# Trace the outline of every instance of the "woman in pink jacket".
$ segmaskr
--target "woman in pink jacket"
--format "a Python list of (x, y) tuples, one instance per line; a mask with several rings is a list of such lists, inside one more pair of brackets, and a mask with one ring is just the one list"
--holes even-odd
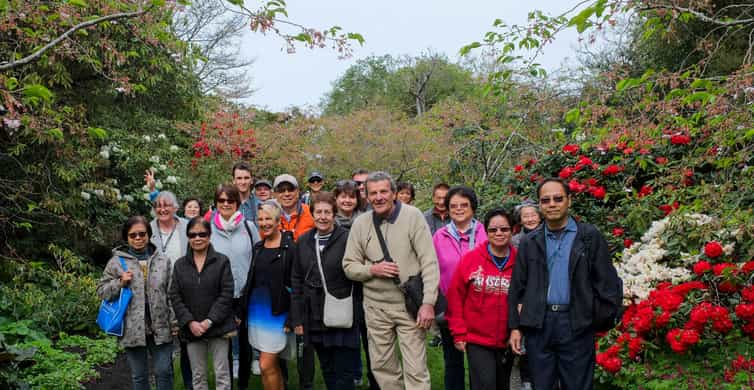
[[(434, 244), (438, 258), (440, 271), (440, 291), (446, 295), (453, 275), (463, 255), (475, 248), (478, 244), (487, 241), (484, 226), (473, 217), (478, 205), (476, 194), (471, 188), (460, 186), (449, 189), (445, 201), (445, 206), (449, 213), (451, 222), (438, 230), (433, 237)], [(465, 389), (464, 376), (464, 357), (463, 353), (454, 348), (452, 336), (447, 326), (440, 326), (445, 367), (444, 376), (446, 390), (461, 390)]]
[(516, 248), (510, 245), (511, 233), (511, 216), (502, 209), (498, 208), (488, 212), (484, 219), (484, 224), (489, 238), (489, 242), (483, 242), (471, 251), (464, 255), (456, 270), (447, 294), (448, 310), (446, 314), (456, 350), (467, 353), (469, 364), (469, 374), (472, 390), (508, 390), (513, 359), (507, 346), (509, 335), (507, 324), (508, 316), (508, 292), (512, 272), (516, 259)]

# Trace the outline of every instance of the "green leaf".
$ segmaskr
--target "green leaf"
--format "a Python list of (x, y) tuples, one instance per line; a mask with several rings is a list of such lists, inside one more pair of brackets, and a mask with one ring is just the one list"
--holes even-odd
[(749, 140), (753, 138), (754, 138), (754, 128), (752, 128), (747, 131), (744, 136), (744, 140)]
[(59, 128), (52, 128), (54, 129), (49, 129), (47, 132), (47, 134), (61, 141), (65, 140), (64, 139), (64, 135), (61, 129)]
[(244, 2), (243, 0), (226, 0), (229, 2), (237, 6), (242, 6)]
[(165, 0), (152, 0), (152, 5), (155, 7), (161, 7), (165, 5)]
[(312, 43), (312, 39), (310, 35), (302, 32), (297, 35), (293, 36), (292, 39), (303, 42)]
[(16, 89), (18, 85), (18, 81), (15, 77), (11, 77), (7, 79), (6, 80), (5, 85), (7, 90), (11, 91)]
[(568, 24), (569, 27), (576, 26), (578, 32), (580, 33), (584, 32), (587, 28), (591, 26), (592, 24), (588, 19), (594, 14), (596, 10), (594, 6), (590, 7), (587, 7), (578, 14), (571, 19)]
[(686, 104), (697, 102), (701, 102), (705, 104), (714, 101), (716, 95), (703, 91), (699, 91), (701, 92), (696, 92), (684, 98), (683, 101)]
[(459, 52), (460, 55), (463, 56), (467, 55), (471, 50), (481, 47), (483, 45), (479, 42), (472, 42), (472, 43), (462, 47)]
[(108, 135), (105, 129), (94, 127), (89, 127), (88, 130), (89, 135), (93, 138), (100, 140), (104, 140), (106, 139)]
[(569, 110), (565, 115), (565, 119), (566, 123), (569, 123), (574, 124), (579, 120), (580, 116), (580, 110), (577, 108), (576, 108)]
[(365, 41), (364, 37), (361, 34), (357, 33), (348, 33), (347, 36), (348, 39), (355, 40), (361, 45), (363, 45)]
[(68, 0), (67, 3), (81, 8), (86, 8), (88, 7), (88, 3), (84, 0)]
[(45, 102), (51, 102), (53, 97), (53, 93), (47, 88), (40, 84), (33, 84), (29, 85), (25, 85), (23, 89), (24, 100), (28, 104), (34, 105), (38, 104), (41, 100)]

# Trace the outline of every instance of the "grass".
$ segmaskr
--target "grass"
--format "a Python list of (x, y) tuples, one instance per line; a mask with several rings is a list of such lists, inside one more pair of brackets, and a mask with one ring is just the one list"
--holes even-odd
[[(442, 389), (444, 381), (443, 376), (443, 358), (442, 347), (432, 347), (427, 344), (427, 356), (432, 385), (432, 389)], [(288, 370), (289, 374), (288, 385), (288, 390), (296, 390), (299, 388), (298, 383), (298, 374), (295, 361), (288, 362)], [(179, 359), (174, 359), (174, 389), (184, 389), (180, 369)], [(317, 359), (315, 359), (315, 368), (314, 389), (321, 390), (326, 389), (321, 373), (319, 369)], [(262, 389), (261, 377), (252, 375), (249, 384), (249, 389)], [(362, 386), (358, 389), (364, 389), (368, 388), (368, 382), (366, 376), (366, 365), (365, 361), (366, 357), (362, 349), (362, 360), (364, 371)], [(214, 389), (214, 376), (210, 363), (209, 382), (209, 387)], [(236, 389), (236, 383), (234, 383), (234, 389)], [(466, 382), (468, 386), (468, 377)]]

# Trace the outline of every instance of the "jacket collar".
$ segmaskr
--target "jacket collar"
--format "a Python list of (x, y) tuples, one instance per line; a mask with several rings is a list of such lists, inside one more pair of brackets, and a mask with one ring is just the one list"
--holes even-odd
[[(214, 249), (213, 244), (209, 244), (208, 250), (205, 262), (205, 267), (210, 264), (214, 263), (218, 257), (218, 253)], [(187, 261), (191, 264), (191, 266), (195, 268), (194, 256), (193, 252), (190, 248), (187, 250), (186, 257)]]
[[(298, 245), (305, 245), (314, 251), (315, 248), (315, 243), (314, 238), (317, 232), (316, 228), (312, 228), (299, 238)], [(326, 245), (325, 249), (330, 247), (339, 237), (347, 232), (347, 230), (339, 225), (335, 223), (334, 229), (331, 234), (331, 236)]]
[(396, 200), (395, 202), (394, 200), (394, 205), (393, 209), (390, 214), (387, 218), (384, 218), (378, 215), (372, 211), (373, 215), (373, 218), (381, 222), (383, 220), (389, 223), (394, 224), (396, 221), (398, 217), (401, 210), (402, 204), (402, 202)]
[[(489, 240), (485, 240), (475, 247), (472, 251), (475, 251), (485, 259), (485, 261), (489, 261), (490, 263), (495, 264), (494, 263), (488, 249)], [(503, 269), (504, 270), (514, 266), (515, 262), (516, 262), (517, 248), (512, 245), (509, 245), (509, 259)]]

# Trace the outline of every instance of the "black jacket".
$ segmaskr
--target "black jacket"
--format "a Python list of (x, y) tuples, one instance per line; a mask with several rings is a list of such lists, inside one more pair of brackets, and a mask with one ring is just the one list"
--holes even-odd
[(218, 337), (236, 329), (232, 315), (233, 289), (234, 283), (229, 260), (226, 256), (217, 252), (210, 244), (204, 266), (201, 273), (197, 270), (193, 257), (193, 251), (189, 250), (185, 256), (180, 258), (175, 264), (173, 269), (172, 282), (169, 295), (182, 335), (190, 340), (199, 339), (190, 332), (188, 325), (191, 321), (202, 321), (208, 318), (214, 323), (202, 337)]
[[(292, 272), (292, 319), (290, 323), (294, 326), (303, 325), (306, 332), (327, 330), (323, 322), (325, 296), (317, 261), (314, 237), (317, 229), (313, 229), (298, 238), (297, 245), (297, 254)], [(343, 269), (342, 262), (348, 237), (348, 232), (344, 227), (336, 226), (322, 253), (322, 263), (325, 274), (329, 293), (338, 298), (344, 298), (352, 294), (354, 283), (346, 277)]]
[[(622, 292), (619, 287), (621, 284), (611, 260), (606, 241), (599, 231), (592, 224), (578, 223), (577, 233), (573, 243), (569, 261), (570, 307), (569, 315), (573, 331), (578, 331), (589, 327), (602, 328), (606, 309), (616, 312), (611, 314), (616, 316), (622, 302)], [(544, 320), (549, 277), (546, 259), (545, 240), (545, 229), (541, 228), (526, 235), (521, 242), (512, 276), (509, 294), (509, 328), (514, 329), (527, 327), (541, 328)], [(520, 315), (517, 309), (518, 304), (522, 304)]]
[[(290, 293), (291, 285), (291, 269), (294, 259), (296, 248), (292, 232), (287, 231), (280, 233), (282, 234), (280, 246), (277, 256), (272, 265), (273, 269), (272, 274), (274, 277), (269, 281), (272, 311), (272, 315), (278, 315), (290, 311), (291, 297)], [(238, 317), (243, 321), (247, 321), (247, 316), (249, 299), (254, 285), (254, 275), (256, 266), (256, 262), (262, 249), (263, 249), (265, 240), (263, 240), (254, 245), (252, 261), (246, 281), (246, 284), (241, 292), (240, 305), (238, 309)]]

